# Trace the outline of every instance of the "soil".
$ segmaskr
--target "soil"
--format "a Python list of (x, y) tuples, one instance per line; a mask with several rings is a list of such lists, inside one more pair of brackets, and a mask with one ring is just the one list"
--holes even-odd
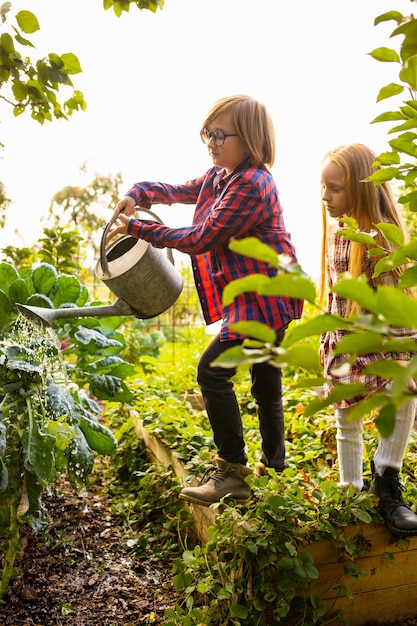
[(175, 590), (172, 585), (171, 563), (155, 565), (139, 560), (128, 551), (129, 537), (125, 529), (110, 517), (109, 504), (105, 496), (106, 491), (97, 476), (88, 491), (77, 493), (62, 476), (43, 499), (49, 516), (52, 521), (44, 533), (36, 533), (28, 528), (24, 529), (22, 540), (22, 553), (16, 564), (20, 572), (11, 582), (9, 593), (0, 609), (0, 624), (6, 626), (120, 626), (155, 625), (162, 624), (165, 609), (171, 607), (175, 601)]
[[(63, 476), (56, 482), (50, 492), (43, 497), (49, 517), (53, 520), (44, 533), (36, 533), (28, 528), (24, 529), (22, 539), (22, 553), (16, 564), (20, 572), (11, 582), (11, 589), (0, 609), (0, 626), (119, 626), (162, 625), (165, 610), (173, 606), (177, 599), (175, 590), (172, 585), (171, 563), (148, 563), (136, 558), (129, 551), (129, 532), (111, 518), (105, 488), (101, 482), (100, 475), (96, 475), (95, 481), (88, 490), (77, 494)], [(390, 622), (368, 621), (365, 626), (417, 626), (417, 617)]]

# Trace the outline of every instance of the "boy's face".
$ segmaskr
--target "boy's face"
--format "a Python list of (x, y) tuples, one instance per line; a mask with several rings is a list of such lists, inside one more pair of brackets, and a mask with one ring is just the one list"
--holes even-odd
[(240, 137), (235, 136), (237, 132), (230, 113), (226, 112), (218, 115), (206, 130), (212, 133), (215, 129), (223, 131), (225, 136), (224, 143), (220, 146), (216, 145), (213, 136), (207, 144), (208, 150), (214, 165), (225, 168), (228, 174), (232, 173), (237, 166), (248, 156), (248, 154)]
[(351, 209), (346, 186), (341, 168), (336, 164), (327, 158), (323, 165), (321, 175), (322, 201), (330, 217), (335, 218), (340, 218), (349, 214)]

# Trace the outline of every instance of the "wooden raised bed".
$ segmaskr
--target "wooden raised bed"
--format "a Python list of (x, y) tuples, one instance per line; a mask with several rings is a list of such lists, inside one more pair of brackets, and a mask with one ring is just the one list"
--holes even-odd
[[(308, 594), (317, 593), (326, 604), (329, 614), (341, 609), (343, 613), (343, 620), (338, 621), (332, 620), (330, 624), (339, 625), (362, 626), (369, 620), (374, 626), (378, 623), (417, 616), (417, 537), (410, 538), (406, 548), (401, 548), (384, 525), (370, 524), (359, 524), (343, 529), (344, 535), (349, 541), (360, 535), (367, 546), (367, 552), (351, 561), (354, 568), (363, 572), (358, 575), (346, 574), (346, 558), (341, 552), (344, 544), (335, 540), (323, 540), (301, 547), (299, 552), (309, 552), (319, 573), (318, 579), (306, 590)], [(152, 459), (172, 468), (185, 485), (187, 473), (182, 463), (158, 440), (147, 433), (140, 419), (133, 413), (137, 433), (143, 439)], [(190, 509), (195, 521), (195, 532), (200, 542), (205, 543), (208, 537), (208, 528), (214, 523), (215, 511), (210, 508), (190, 504)], [(342, 588), (348, 589), (353, 596), (350, 600)]]

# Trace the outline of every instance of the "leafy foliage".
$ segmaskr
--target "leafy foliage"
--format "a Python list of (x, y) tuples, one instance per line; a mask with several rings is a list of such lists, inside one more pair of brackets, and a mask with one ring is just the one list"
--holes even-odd
[[(86, 106), (83, 94), (78, 90), (74, 89), (70, 76), (82, 72), (78, 57), (72, 53), (65, 53), (61, 55), (54, 53), (49, 53), (47, 57), (33, 61), (18, 48), (34, 48), (33, 44), (23, 35), (32, 34), (41, 29), (36, 17), (31, 11), (23, 10), (17, 13), (16, 18), (17, 26), (12, 25), (13, 34), (4, 31), (0, 36), (0, 97), (6, 102), (13, 106), (14, 115), (18, 116), (29, 110), (33, 119), (41, 124), (54, 118), (59, 119), (68, 119), (74, 111), (85, 110)], [(61, 102), (57, 99), (57, 95), (63, 87), (69, 88), (72, 92), (69, 98)], [(4, 3), (1, 7), (2, 22), (5, 22), (10, 3)]]
[(57, 332), (37, 326), (17, 316), (16, 303), (47, 307), (59, 307), (84, 306), (88, 297), (87, 289), (73, 276), (58, 273), (53, 265), (42, 263), (18, 272), (12, 264), (3, 261), (0, 265), (1, 301), (0, 332), (0, 536), (5, 538), (0, 548), (4, 555), (0, 585), (0, 599), (7, 590), (8, 582), (13, 573), (13, 564), (19, 547), (20, 525), (27, 523), (37, 530), (43, 528), (47, 521), (42, 504), (42, 491), (62, 473), (66, 473), (76, 490), (86, 485), (94, 465), (94, 453), (110, 455), (115, 451), (117, 441), (112, 433), (99, 419), (101, 408), (98, 401), (109, 400), (113, 402), (128, 401), (133, 397), (124, 380), (135, 372), (134, 367), (123, 360), (119, 354), (125, 347), (123, 336), (117, 329), (123, 321), (120, 317), (99, 321), (95, 318), (86, 320), (81, 325), (72, 319), (57, 325)]
[(130, 9), (130, 5), (135, 5), (138, 9), (142, 10), (144, 9), (149, 10), (155, 13), (158, 8), (163, 10), (164, 4), (164, 0), (103, 0), (103, 6), (106, 11), (112, 7), (117, 17), (120, 17), (124, 11), (128, 13)]

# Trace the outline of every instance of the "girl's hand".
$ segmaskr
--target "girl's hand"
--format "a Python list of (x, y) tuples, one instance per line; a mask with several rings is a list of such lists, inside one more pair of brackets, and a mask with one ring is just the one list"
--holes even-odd
[(108, 244), (112, 238), (113, 238), (117, 235), (128, 235), (128, 226), (131, 218), (124, 214), (125, 213), (120, 213), (117, 218), (117, 219), (111, 227), (107, 235), (106, 240), (106, 244)]
[(123, 213), (127, 216), (132, 216), (135, 211), (136, 202), (133, 198), (129, 196), (125, 196), (117, 204), (111, 219), (115, 218), (117, 216), (121, 213)]

